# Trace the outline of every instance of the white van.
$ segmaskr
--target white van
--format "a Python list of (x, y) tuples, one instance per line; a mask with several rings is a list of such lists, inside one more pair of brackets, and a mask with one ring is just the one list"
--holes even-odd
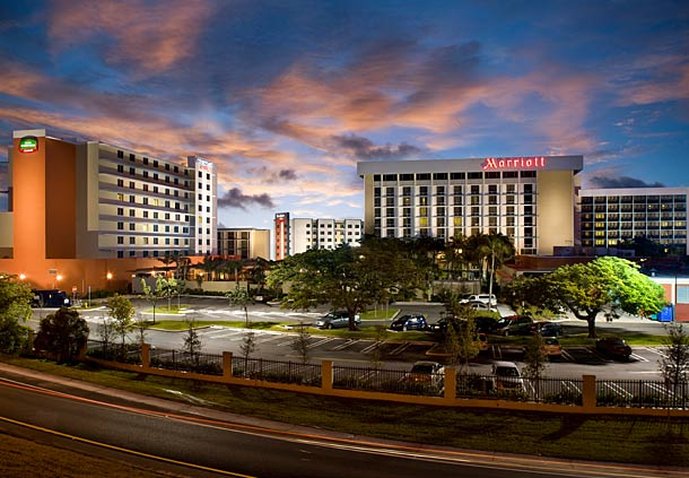
[(460, 303), (480, 302), (490, 306), (497, 306), (497, 300), (495, 294), (475, 294), (469, 296), (465, 299), (461, 300)]

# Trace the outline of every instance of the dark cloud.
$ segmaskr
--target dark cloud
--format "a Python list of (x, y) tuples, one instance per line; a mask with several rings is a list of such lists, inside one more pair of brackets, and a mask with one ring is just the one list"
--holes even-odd
[(291, 169), (284, 169), (279, 171), (278, 176), (279, 178), (283, 180), (292, 181), (297, 179), (297, 175), (295, 171)]
[(387, 144), (383, 146), (376, 146), (372, 141), (367, 138), (351, 134), (343, 136), (332, 136), (331, 138), (338, 149), (342, 149), (347, 151), (358, 159), (370, 160), (375, 159), (385, 160), (386, 159), (400, 159), (418, 155), (424, 151), (424, 150), (416, 146), (403, 142), (397, 145)]
[(591, 178), (590, 181), (593, 187), (598, 188), (635, 188), (658, 187), (665, 187), (665, 185), (659, 182), (649, 183), (639, 179), (625, 176), (617, 177), (618, 178), (596, 176)]
[(275, 206), (270, 196), (265, 193), (258, 195), (246, 195), (238, 188), (234, 188), (224, 193), (226, 194), (218, 199), (218, 207), (223, 208), (238, 208), (246, 211), (248, 206), (253, 205), (257, 205), (264, 208), (274, 208)]

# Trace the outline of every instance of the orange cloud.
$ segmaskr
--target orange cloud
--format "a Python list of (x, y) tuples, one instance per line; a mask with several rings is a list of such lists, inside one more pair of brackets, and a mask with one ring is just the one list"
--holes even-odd
[(114, 44), (107, 48), (106, 58), (115, 62), (133, 62), (143, 72), (161, 72), (169, 69), (181, 60), (188, 57), (194, 53), (198, 37), (204, 23), (213, 12), (212, 4), (204, 0), (169, 0), (152, 4), (143, 0), (125, 2), (109, 0), (100, 0), (96, 2), (76, 2), (72, 0), (56, 0), (52, 10), (48, 33), (58, 50), (67, 49), (74, 45), (105, 34), (112, 39)]

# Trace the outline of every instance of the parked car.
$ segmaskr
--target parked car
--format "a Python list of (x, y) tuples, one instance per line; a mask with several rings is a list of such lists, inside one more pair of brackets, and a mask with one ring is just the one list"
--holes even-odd
[(521, 392), (525, 390), (524, 382), (518, 367), (514, 362), (502, 361), (498, 361), (493, 364), (492, 372), (494, 383), (494, 389), (499, 392)]
[(45, 307), (49, 308), (56, 307), (69, 307), (72, 305), (70, 299), (65, 292), (55, 289), (48, 289), (46, 290), (32, 290), (33, 296), (31, 303), (31, 307)]
[(562, 354), (561, 346), (558, 339), (553, 337), (546, 337), (543, 339), (544, 345), (544, 349), (546, 353), (549, 358), (560, 358)]
[[(347, 311), (333, 311), (320, 318), (316, 321), (315, 326), (322, 329), (345, 328), (349, 326), (349, 317)], [(355, 314), (354, 321), (357, 326), (361, 324), (360, 314)]]
[(389, 327), (389, 329), (396, 331), (419, 330), (425, 330), (429, 327), (425, 317), (420, 314), (409, 314), (407, 315), (403, 315), (393, 320)]
[(470, 301), (463, 304), (467, 306), (474, 310), (479, 311), (483, 311), (496, 310), (496, 307), (480, 301)]
[(616, 358), (626, 360), (628, 360), (632, 352), (631, 348), (623, 339), (615, 337), (609, 337), (605, 338), (597, 339), (595, 346), (597, 352), (612, 358)]
[(533, 318), (526, 316), (510, 316), (508, 317), (504, 317), (497, 321), (494, 332), (503, 336), (516, 335), (527, 335), (531, 334), (534, 326)]
[(485, 333), (492, 333), (495, 329), (497, 325), (497, 320), (490, 317), (475, 317), (474, 320), (477, 333), (478, 332)]
[(442, 387), (444, 380), (444, 366), (439, 363), (431, 361), (416, 361), (413, 365), (410, 371), (404, 375), (402, 380), (406, 383), (418, 385), (424, 385)]
[(487, 305), (496, 306), (497, 302), (496, 296), (493, 294), (473, 294), (465, 298), (460, 300), (460, 304), (461, 303), (481, 302)]
[(559, 337), (562, 333), (562, 328), (560, 324), (552, 322), (535, 322), (534, 333), (537, 333), (544, 337)]

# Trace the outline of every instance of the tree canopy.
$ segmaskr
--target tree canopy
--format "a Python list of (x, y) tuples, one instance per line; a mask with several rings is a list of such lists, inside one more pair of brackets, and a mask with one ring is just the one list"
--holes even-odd
[(526, 278), (509, 287), (513, 298), (518, 297), (526, 304), (549, 309), (554, 312), (564, 309), (570, 312), (577, 318), (587, 322), (589, 338), (596, 337), (595, 320), (599, 313), (607, 311), (620, 311), (645, 317), (659, 312), (666, 304), (662, 287), (640, 272), (637, 265), (627, 260), (615, 257), (601, 257), (587, 263), (562, 266), (546, 276), (532, 279)]
[(85, 345), (89, 334), (89, 329), (85, 320), (79, 316), (77, 311), (63, 307), (54, 313), (47, 316), (40, 321), (39, 331), (36, 337), (34, 344), (36, 349), (45, 351), (53, 355), (58, 362), (71, 361), (77, 357), (80, 349)]
[(349, 329), (355, 329), (354, 316), (370, 305), (387, 301), (404, 289), (414, 288), (418, 284), (419, 275), (414, 263), (404, 255), (396, 253), (398, 245), (384, 239), (366, 240), (359, 249), (343, 245), (334, 250), (318, 249), (288, 257), (273, 270), (268, 278), (269, 286), (274, 287), (285, 285), (289, 288), (282, 305), (294, 309), (309, 309), (318, 304), (330, 304), (333, 309), (346, 310), (349, 316)]
[(30, 303), (32, 298), (32, 293), (30, 287), (26, 284), (16, 280), (17, 277), (0, 274), (0, 351), (7, 353), (17, 353), (24, 347), (28, 333), (28, 328), (22, 325), (31, 315)]

